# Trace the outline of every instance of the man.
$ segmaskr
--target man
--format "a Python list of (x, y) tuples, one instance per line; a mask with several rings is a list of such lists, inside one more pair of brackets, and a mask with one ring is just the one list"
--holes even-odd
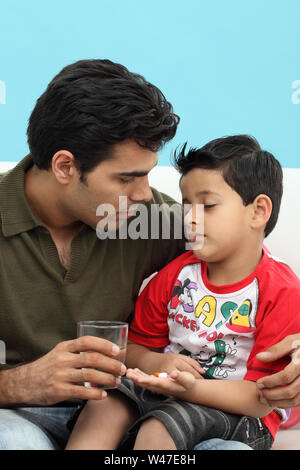
[[(97, 238), (96, 230), (104, 215), (97, 216), (97, 209), (106, 203), (116, 211), (115, 227), (117, 232), (134, 213), (133, 207), (140, 203), (173, 205), (175, 201), (149, 187), (148, 174), (157, 163), (157, 151), (175, 135), (179, 119), (174, 113), (171, 105), (157, 88), (138, 75), (130, 72), (124, 67), (107, 60), (86, 60), (67, 66), (52, 80), (44, 94), (39, 98), (29, 120), (28, 139), (30, 154), (11, 171), (3, 175), (0, 183), (1, 229), (0, 237), (1, 253), (1, 303), (0, 324), (1, 340), (6, 346), (6, 361), (0, 373), (0, 409), (0, 433), (3, 437), (3, 427), (13, 430), (14, 442), (18, 439), (16, 429), (24, 429), (30, 449), (34, 440), (32, 424), (42, 428), (48, 442), (37, 445), (59, 448), (64, 445), (67, 428), (53, 425), (59, 421), (65, 424), (77, 405), (74, 399), (101, 399), (102, 391), (96, 388), (86, 388), (80, 385), (84, 381), (114, 386), (119, 375), (124, 375), (126, 369), (118, 359), (118, 350), (109, 342), (89, 337), (76, 339), (76, 322), (82, 320), (128, 320), (143, 280), (158, 270), (184, 250), (182, 239), (163, 239), (162, 235), (134, 240), (127, 237)], [(120, 195), (127, 203), (125, 207), (119, 205)], [(24, 448), (21, 437), (18, 446)]]
[[(105, 203), (115, 209), (117, 232), (134, 213), (136, 203), (173, 205), (174, 201), (149, 187), (148, 174), (157, 162), (157, 151), (175, 135), (179, 119), (161, 92), (142, 77), (129, 72), (125, 67), (106, 60), (86, 60), (67, 66), (52, 80), (44, 94), (38, 100), (29, 121), (28, 138), (30, 153), (13, 170), (2, 176), (0, 183), (1, 228), (0, 233), (0, 263), (1, 283), (0, 340), (5, 344), (6, 363), (0, 368), (0, 449), (63, 449), (69, 433), (66, 423), (76, 410), (78, 399), (102, 399), (102, 390), (94, 388), (89, 389), (80, 385), (84, 381), (113, 386), (119, 375), (124, 375), (125, 369), (118, 360), (119, 351), (111, 343), (92, 337), (76, 339), (76, 321), (105, 319), (126, 321), (131, 313), (143, 279), (160, 269), (184, 250), (183, 241), (161, 237), (133, 239), (124, 237), (98, 239), (95, 231), (105, 214), (98, 216), (98, 207)], [(125, 209), (118, 204), (120, 195), (129, 203)]]

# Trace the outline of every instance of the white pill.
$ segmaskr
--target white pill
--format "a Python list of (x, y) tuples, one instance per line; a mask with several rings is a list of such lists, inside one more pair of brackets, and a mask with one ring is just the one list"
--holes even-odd
[(165, 372), (161, 372), (163, 373), (159, 373), (158, 377), (161, 378), (167, 378), (168, 376), (169, 375)]

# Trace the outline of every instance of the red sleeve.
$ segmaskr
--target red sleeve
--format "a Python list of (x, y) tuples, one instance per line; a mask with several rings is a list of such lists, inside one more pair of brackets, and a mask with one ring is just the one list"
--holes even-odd
[(247, 372), (244, 378), (249, 380), (256, 381), (261, 377), (275, 373), (283, 369), (290, 361), (290, 357), (286, 357), (274, 362), (263, 363), (256, 359), (256, 354), (262, 352), (283, 339), (289, 335), (300, 333), (300, 283), (297, 278), (295, 283), (293, 287), (289, 286), (281, 286), (277, 290), (273, 283), (272, 290), (272, 301), (270, 300), (271, 296), (265, 295), (262, 300), (256, 320), (255, 344), (250, 354), (247, 364)]
[(162, 348), (169, 344), (168, 311), (168, 304), (172, 296), (173, 289), (178, 275), (180, 271), (194, 256), (189, 251), (174, 260), (164, 268), (155, 276), (151, 280), (146, 286), (138, 298), (136, 303), (134, 317), (129, 330), (128, 339), (143, 345), (156, 348)]

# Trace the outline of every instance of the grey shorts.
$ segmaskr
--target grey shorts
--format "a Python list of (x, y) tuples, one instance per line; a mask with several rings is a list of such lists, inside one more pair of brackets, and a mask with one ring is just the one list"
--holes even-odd
[(127, 378), (123, 378), (120, 386), (117, 392), (121, 392), (136, 403), (140, 416), (138, 420), (130, 430), (120, 446), (130, 447), (134, 442), (137, 433), (142, 422), (151, 417), (155, 417), (164, 424), (172, 438), (178, 450), (191, 450), (197, 443), (213, 438), (218, 438), (228, 440), (233, 440), (243, 442), (254, 449), (261, 450), (266, 450), (270, 449), (273, 443), (273, 439), (268, 429), (260, 419), (228, 413), (212, 408), (167, 397), (147, 390), (135, 384)]

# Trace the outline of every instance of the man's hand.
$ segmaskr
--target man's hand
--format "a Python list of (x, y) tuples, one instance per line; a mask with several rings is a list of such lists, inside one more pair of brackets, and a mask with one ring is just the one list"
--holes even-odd
[(164, 378), (153, 376), (155, 375), (149, 375), (136, 368), (137, 369), (128, 369), (126, 376), (138, 385), (149, 390), (168, 396), (175, 396), (179, 397), (181, 393), (189, 391), (193, 388), (196, 383), (196, 379), (193, 374), (185, 371), (180, 373), (178, 370), (172, 371), (169, 376)]
[(93, 400), (102, 398), (103, 390), (95, 388), (87, 388), (79, 384), (86, 382), (114, 387), (119, 384), (118, 376), (126, 374), (126, 367), (118, 360), (120, 351), (116, 345), (106, 340), (91, 336), (87, 336), (60, 343), (47, 354), (34, 362), (11, 369), (0, 371), (0, 405), (8, 406), (14, 404), (29, 404), (49, 406), (65, 400), (74, 399)]
[(300, 334), (297, 334), (288, 336), (280, 342), (261, 353), (257, 354), (257, 359), (262, 362), (270, 362), (279, 359), (288, 355), (291, 357), (291, 362), (281, 371), (275, 374), (261, 378), (257, 382), (258, 391), (271, 407), (288, 408), (300, 406)]

